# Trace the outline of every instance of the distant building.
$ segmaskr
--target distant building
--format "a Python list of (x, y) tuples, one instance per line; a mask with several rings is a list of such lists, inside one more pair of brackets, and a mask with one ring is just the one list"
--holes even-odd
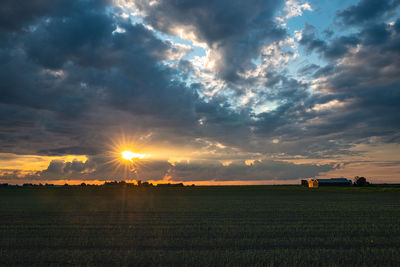
[(329, 179), (312, 179), (308, 181), (308, 187), (311, 188), (315, 188), (327, 186), (350, 186), (352, 185), (352, 181), (345, 178), (331, 178)]
[(318, 181), (313, 179), (312, 179), (308, 181), (308, 187), (311, 188), (318, 188), (319, 186)]
[(301, 180), (301, 185), (304, 187), (308, 187), (308, 181), (306, 180)]
[(157, 184), (157, 187), (183, 187), (184, 185), (183, 183), (171, 184), (172, 183), (165, 184), (159, 183), (161, 184)]
[(330, 179), (317, 179), (319, 186), (350, 186), (352, 185), (352, 181), (345, 178), (332, 178)]

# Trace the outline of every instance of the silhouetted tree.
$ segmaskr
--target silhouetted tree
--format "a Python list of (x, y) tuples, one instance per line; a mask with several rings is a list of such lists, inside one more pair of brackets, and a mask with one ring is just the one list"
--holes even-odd
[(366, 186), (370, 184), (371, 183), (367, 182), (366, 178), (364, 177), (355, 176), (354, 181), (354, 186)]
[(145, 187), (152, 187), (153, 185), (153, 184), (146, 181), (145, 182), (141, 182), (139, 186), (139, 182), (138, 185), (138, 186)]
[(129, 183), (123, 180), (121, 181), (113, 180), (115, 181), (106, 182), (108, 181), (104, 182), (103, 186), (108, 186), (121, 187), (134, 186), (134, 184), (133, 183)]

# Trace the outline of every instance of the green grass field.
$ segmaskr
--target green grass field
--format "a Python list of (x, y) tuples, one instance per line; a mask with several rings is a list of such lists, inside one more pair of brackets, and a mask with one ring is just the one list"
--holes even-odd
[(333, 266), (340, 265), (365, 266), (369, 265), (400, 266), (400, 191), (395, 188), (330, 188), (310, 189), (293, 186), (253, 186), (249, 187), (195, 187), (173, 188), (110, 188), (92, 187), (0, 188), (0, 265), (61, 265), (68, 264), (91, 265), (192, 265), (199, 266), (244, 265)]

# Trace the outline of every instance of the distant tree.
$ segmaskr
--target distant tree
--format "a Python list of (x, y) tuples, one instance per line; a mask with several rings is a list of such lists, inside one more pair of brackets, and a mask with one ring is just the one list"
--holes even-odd
[(371, 183), (367, 182), (367, 181), (365, 177), (363, 177), (355, 176), (354, 181), (354, 186), (367, 186)]
[(79, 185), (81, 186), (86, 186), (86, 182), (85, 184), (84, 182)]
[(146, 181), (145, 182), (141, 182), (140, 185), (138, 183), (139, 186), (144, 187), (152, 187), (153, 185), (153, 184)]
[(104, 182), (103, 186), (109, 186), (122, 187), (133, 186), (133, 184), (131, 183), (129, 183), (123, 180), (121, 181), (113, 180), (115, 181), (106, 182), (108, 181)]

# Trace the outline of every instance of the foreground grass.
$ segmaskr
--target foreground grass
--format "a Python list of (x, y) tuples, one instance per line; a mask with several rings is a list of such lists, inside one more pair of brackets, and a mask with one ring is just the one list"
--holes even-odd
[(365, 266), (369, 265), (400, 266), (400, 191), (395, 188), (374, 188), (366, 190), (349, 188), (323, 188), (315, 190), (296, 187), (257, 186), (253, 187), (206, 187), (164, 188), (105, 188), (91, 187), (61, 188), (0, 188), (0, 265), (26, 265), (30, 264), (49, 265), (71, 264), (174, 265), (218, 266), (223, 265), (318, 265), (322, 266), (347, 265)]

